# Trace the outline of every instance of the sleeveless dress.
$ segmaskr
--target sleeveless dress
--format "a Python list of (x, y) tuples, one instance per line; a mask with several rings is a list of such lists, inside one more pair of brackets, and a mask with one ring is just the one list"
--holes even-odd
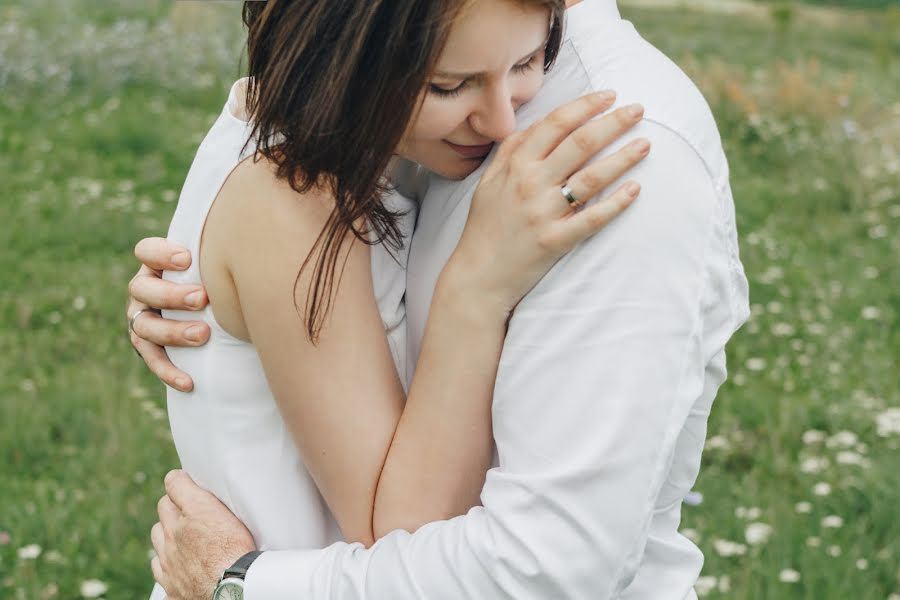
[[(274, 400), (254, 346), (227, 333), (217, 322), (210, 305), (203, 312), (163, 311), (164, 318), (205, 321), (211, 328), (210, 342), (199, 348), (166, 348), (173, 363), (193, 377), (195, 388), (190, 394), (167, 388), (168, 414), (175, 444), (182, 466), (199, 485), (215, 494), (251, 531), (259, 549), (321, 548), (341, 539), (339, 528), (306, 468)], [(233, 84), (227, 103), (198, 150), (187, 176), (167, 238), (190, 249), (193, 258), (192, 266), (185, 272), (164, 272), (163, 277), (171, 282), (200, 284), (200, 237), (210, 208), (230, 172), (255, 149), (252, 143), (242, 152), (251, 128), (243, 116), (245, 78)], [(401, 252), (378, 245), (371, 246), (372, 276), (378, 306), (401, 382), (407, 386), (405, 367), (406, 324), (404, 296), (406, 286), (405, 271), (410, 237), (415, 223), (417, 203), (394, 191), (383, 202), (393, 210), (408, 211), (399, 224), (406, 241)], [(165, 599), (165, 591), (157, 583), (150, 600)]]

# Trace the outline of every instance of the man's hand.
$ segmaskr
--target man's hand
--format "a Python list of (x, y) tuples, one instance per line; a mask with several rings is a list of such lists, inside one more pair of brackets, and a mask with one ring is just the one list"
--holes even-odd
[(252, 536), (240, 520), (212, 494), (197, 486), (185, 471), (176, 470), (168, 473), (165, 479), (166, 494), (158, 503), (159, 522), (151, 529), (151, 539), (157, 556), (152, 559), (151, 568), (155, 579), (165, 590), (169, 600), (209, 600), (224, 570), (246, 553), (257, 549)]
[[(170, 386), (185, 392), (192, 390), (193, 382), (188, 374), (178, 369), (169, 359), (163, 346), (197, 346), (205, 344), (209, 340), (210, 331), (208, 325), (201, 321), (175, 321), (161, 318), (158, 311), (162, 309), (186, 310), (195, 311), (203, 309), (209, 301), (202, 286), (177, 284), (161, 279), (162, 270), (182, 271), (190, 266), (192, 258), (188, 250), (170, 243), (163, 238), (145, 238), (135, 246), (135, 255), (143, 264), (129, 284), (129, 300), (126, 310), (126, 317), (134, 325), (129, 337), (133, 346), (154, 374)], [(137, 313), (143, 310), (141, 314), (134, 318)]]

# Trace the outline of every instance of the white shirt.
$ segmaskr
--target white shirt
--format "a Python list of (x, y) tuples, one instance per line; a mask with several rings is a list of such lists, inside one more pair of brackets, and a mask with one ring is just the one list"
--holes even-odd
[[(620, 218), (560, 261), (517, 307), (504, 345), (493, 399), (493, 425), (499, 464), (488, 472), (479, 507), (460, 517), (423, 526), (415, 534), (393, 531), (367, 550), (358, 544), (336, 543), (323, 550), (265, 552), (248, 571), (245, 596), (248, 600), (603, 599), (681, 600), (695, 597), (692, 587), (704, 562), (701, 551), (678, 532), (682, 500), (697, 478), (711, 402), (726, 376), (724, 345), (749, 315), (747, 282), (739, 258), (727, 164), (709, 107), (688, 78), (619, 16), (615, 0), (586, 0), (568, 11), (568, 31), (559, 59), (538, 96), (518, 112), (522, 128), (561, 104), (592, 90), (617, 90), (619, 104), (644, 103), (646, 119), (612, 150), (641, 135), (652, 140), (651, 154), (630, 176), (642, 182), (642, 195)], [(407, 275), (408, 347), (412, 363), (418, 354), (435, 280), (459, 239), (481, 168), (462, 183), (434, 179), (420, 209)]]

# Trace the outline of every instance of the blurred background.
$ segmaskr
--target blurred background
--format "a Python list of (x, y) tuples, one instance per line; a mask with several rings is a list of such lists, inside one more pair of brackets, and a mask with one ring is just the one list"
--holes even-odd
[[(730, 160), (742, 255), (751, 284), (752, 318), (729, 346), (729, 378), (714, 407), (701, 477), (683, 512), (683, 528), (707, 554), (698, 592), (708, 598), (900, 600), (900, 336), (898, 332), (900, 241), (900, 2), (884, 0), (766, 3), (741, 0), (621, 0), (622, 14), (693, 77), (714, 109)], [(178, 465), (168, 428), (163, 387), (145, 370), (125, 339), (125, 285), (137, 266), (130, 250), (140, 237), (164, 234), (195, 148), (221, 109), (230, 84), (241, 72), (240, 2), (133, 0), (0, 1), (0, 493), (0, 599), (146, 598), (151, 588), (149, 532), (165, 471)]]

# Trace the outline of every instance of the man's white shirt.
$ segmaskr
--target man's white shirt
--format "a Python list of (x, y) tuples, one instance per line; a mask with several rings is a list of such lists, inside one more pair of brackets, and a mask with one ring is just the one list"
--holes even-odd
[[(413, 534), (395, 530), (367, 550), (359, 544), (336, 543), (325, 549), (264, 552), (247, 573), (245, 596), (248, 600), (592, 599), (658, 600), (694, 598), (693, 585), (704, 562), (701, 550), (678, 532), (682, 500), (697, 478), (710, 407), (726, 375), (724, 345), (749, 315), (747, 283), (739, 257), (727, 163), (710, 109), (689, 79), (620, 17), (614, 0), (585, 0), (567, 11), (567, 32), (559, 58), (538, 96), (518, 111), (520, 129), (566, 102), (593, 90), (616, 90), (618, 106), (640, 101), (645, 107), (645, 121), (607, 151), (612, 152), (637, 136), (651, 139), (651, 155), (627, 177), (642, 183), (641, 196), (620, 218), (562, 259), (519, 304), (509, 324), (494, 391), (493, 422), (497, 461), (487, 475), (480, 506), (457, 518), (426, 525)], [(461, 183), (433, 178), (420, 209), (407, 272), (408, 373), (413, 373), (436, 279), (459, 240), (482, 168)]]

